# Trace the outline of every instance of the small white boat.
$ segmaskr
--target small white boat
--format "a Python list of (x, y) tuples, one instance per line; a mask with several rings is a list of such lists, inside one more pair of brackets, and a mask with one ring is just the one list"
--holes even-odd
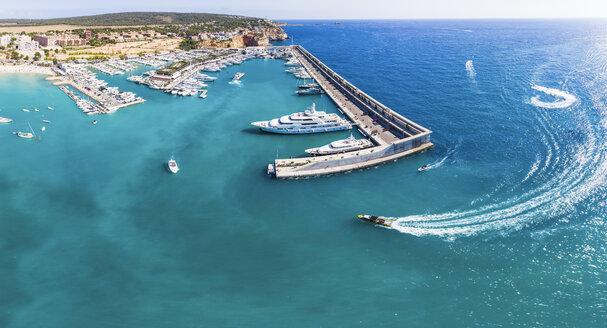
[(29, 139), (34, 137), (34, 135), (30, 132), (23, 132), (19, 131), (17, 134), (18, 137), (23, 138)]
[(176, 174), (179, 170), (179, 168), (176, 161), (174, 159), (170, 159), (168, 162), (168, 167), (170, 171), (174, 174)]
[(207, 95), (208, 90), (202, 90), (202, 91), (199, 97), (204, 99), (205, 97), (206, 99)]
[(34, 109), (35, 112), (39, 112), (39, 110), (38, 109)]
[(98, 123), (97, 120), (95, 120), (92, 122), (94, 126), (95, 125)]
[(240, 80), (245, 74), (246, 73), (242, 73), (238, 72), (233, 78), (232, 81), (235, 82)]
[(42, 120), (43, 124), (44, 123), (50, 124), (52, 122), (48, 120)]
[(428, 170), (430, 167), (428, 165), (425, 165), (421, 166), (419, 169), (418, 167), (418, 172), (422, 172)]
[(30, 112), (30, 110), (28, 109), (22, 109), (22, 111), (26, 112)]
[(8, 123), (12, 122), (12, 119), (8, 118), (0, 117), (0, 123)]
[(43, 126), (42, 128), (41, 126), (41, 131), (45, 131), (46, 129), (47, 128)]
[(317, 155), (326, 155), (354, 151), (364, 149), (373, 146), (372, 142), (366, 139), (355, 139), (352, 134), (350, 137), (345, 139), (341, 140), (334, 141), (322, 147), (306, 149), (305, 152), (310, 154)]
[(54, 108), (49, 106), (47, 108), (50, 110), (54, 110)]

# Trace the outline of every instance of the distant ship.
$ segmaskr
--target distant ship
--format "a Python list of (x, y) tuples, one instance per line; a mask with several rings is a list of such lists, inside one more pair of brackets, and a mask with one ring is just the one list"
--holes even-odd
[(364, 221), (372, 223), (378, 225), (389, 227), (391, 227), (395, 220), (396, 219), (381, 218), (376, 216), (368, 215), (358, 215), (358, 218)]
[(351, 123), (335, 114), (328, 114), (323, 111), (316, 111), (314, 103), (310, 108), (303, 112), (299, 112), (273, 119), (269, 121), (262, 121), (250, 123), (253, 125), (259, 127), (262, 131), (281, 134), (300, 134), (317, 133), (338, 131), (352, 129)]
[(168, 167), (170, 171), (174, 174), (176, 174), (179, 170), (179, 168), (176, 161), (174, 159), (170, 159), (168, 162)]
[(350, 137), (342, 140), (338, 140), (326, 145), (321, 147), (315, 148), (306, 149), (305, 152), (310, 154), (317, 155), (327, 155), (332, 154), (341, 153), (363, 149), (373, 146), (372, 142), (368, 140), (364, 139), (355, 139), (352, 134)]
[(235, 82), (240, 80), (245, 74), (246, 73), (242, 73), (238, 72), (233, 78), (233, 79), (231, 80)]

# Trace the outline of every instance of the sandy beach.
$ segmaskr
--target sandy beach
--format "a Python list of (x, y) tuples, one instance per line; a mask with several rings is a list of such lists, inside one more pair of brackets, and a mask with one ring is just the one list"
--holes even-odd
[(0, 65), (0, 74), (41, 74), (53, 76), (56, 75), (50, 67), (46, 67), (28, 64), (24, 64), (22, 65)]

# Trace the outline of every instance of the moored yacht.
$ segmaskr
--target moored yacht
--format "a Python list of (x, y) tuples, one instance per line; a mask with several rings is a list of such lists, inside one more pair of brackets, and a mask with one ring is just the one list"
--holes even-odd
[(363, 149), (373, 146), (372, 142), (366, 139), (355, 139), (352, 134), (350, 137), (345, 139), (334, 141), (322, 147), (306, 149), (305, 152), (310, 154), (319, 155), (327, 155), (332, 154), (341, 153)]
[(306, 88), (295, 92), (296, 94), (301, 95), (316, 95), (324, 93), (322, 90), (323, 89), (318, 88), (314, 87), (316, 88)]
[(299, 134), (316, 133), (348, 130), (352, 128), (351, 123), (345, 119), (340, 117), (336, 114), (332, 113), (328, 114), (323, 111), (316, 111), (313, 103), (311, 107), (303, 112), (299, 112), (273, 119), (269, 121), (262, 121), (250, 123), (253, 125), (259, 127), (262, 131), (283, 134)]
[(34, 137), (34, 135), (30, 132), (23, 132), (19, 131), (17, 134), (18, 137), (29, 139)]
[(0, 117), (0, 123), (8, 123), (12, 122), (12, 119), (8, 118)]

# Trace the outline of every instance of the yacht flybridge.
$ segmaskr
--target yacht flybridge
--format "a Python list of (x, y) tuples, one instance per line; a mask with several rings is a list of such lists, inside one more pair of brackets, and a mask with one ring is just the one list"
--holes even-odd
[(348, 130), (352, 128), (352, 124), (344, 118), (340, 118), (337, 114), (320, 111), (315, 111), (315, 103), (312, 106), (303, 112), (299, 112), (273, 119), (269, 121), (262, 121), (250, 123), (253, 125), (259, 127), (262, 131), (281, 134), (298, 134), (317, 133), (339, 131), (344, 130)]
[(306, 149), (305, 152), (310, 154), (317, 155), (327, 155), (332, 154), (341, 153), (363, 149), (373, 146), (372, 142), (366, 139), (355, 139), (352, 134), (350, 137), (345, 139), (334, 141), (322, 147)]

